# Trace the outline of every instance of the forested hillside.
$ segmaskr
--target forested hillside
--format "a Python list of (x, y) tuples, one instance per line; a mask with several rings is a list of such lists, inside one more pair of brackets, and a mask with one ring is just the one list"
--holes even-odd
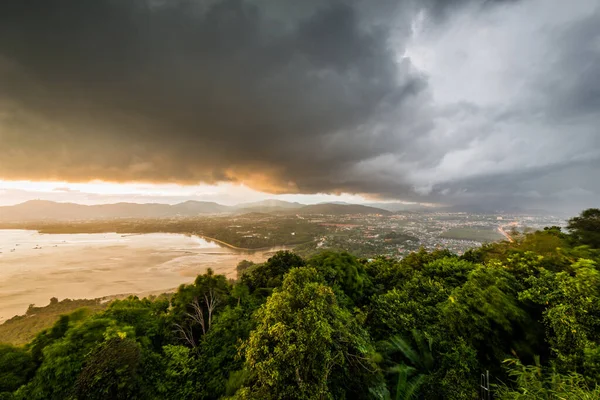
[(0, 399), (478, 399), (482, 375), (489, 375), (489, 386), (494, 399), (599, 399), (600, 391), (600, 210), (590, 209), (570, 221), (568, 234), (555, 226), (505, 242), (489, 244), (460, 256), (443, 251), (413, 253), (400, 261), (383, 258), (362, 261), (346, 253), (323, 253), (307, 260), (288, 252), (279, 252), (263, 264), (241, 263), (235, 283), (210, 271), (197, 277), (194, 284), (181, 286), (171, 298), (129, 299), (112, 302), (106, 309), (94, 314), (78, 312), (63, 316), (53, 327), (40, 333), (24, 347), (0, 346)]

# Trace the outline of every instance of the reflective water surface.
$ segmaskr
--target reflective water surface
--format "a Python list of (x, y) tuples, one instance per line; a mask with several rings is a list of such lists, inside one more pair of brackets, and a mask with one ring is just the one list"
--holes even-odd
[(25, 312), (29, 304), (46, 305), (51, 297), (63, 298), (95, 298), (126, 293), (146, 294), (175, 288), (182, 283), (192, 282), (196, 275), (211, 268), (217, 273), (235, 277), (235, 267), (240, 260), (245, 259), (257, 262), (265, 259), (277, 249), (252, 253), (240, 252), (200, 238), (177, 234), (166, 234), (162, 233), (135, 235), (123, 235), (114, 233), (92, 234), (40, 234), (34, 231), (14, 230), (0, 230), (0, 323), (6, 319)]

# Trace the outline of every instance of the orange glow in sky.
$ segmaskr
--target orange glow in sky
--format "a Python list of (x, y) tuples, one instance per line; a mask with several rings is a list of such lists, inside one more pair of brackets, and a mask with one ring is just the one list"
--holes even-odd
[(14, 181), (0, 180), (0, 205), (8, 205), (36, 199), (89, 204), (123, 202), (131, 202), (146, 203), (150, 202), (167, 203), (175, 203), (188, 200), (209, 201), (231, 205), (239, 203), (257, 201), (272, 198), (288, 201), (295, 201), (308, 204), (330, 201), (342, 201), (352, 203), (359, 203), (364, 202), (365, 198), (359, 195), (344, 194), (340, 195), (320, 194), (311, 194), (303, 195), (293, 194), (275, 195), (258, 191), (243, 185), (225, 183), (214, 185), (201, 184), (197, 185), (162, 184), (153, 184), (133, 182), (129, 183), (117, 183), (98, 181), (82, 183), (76, 183), (60, 181)]

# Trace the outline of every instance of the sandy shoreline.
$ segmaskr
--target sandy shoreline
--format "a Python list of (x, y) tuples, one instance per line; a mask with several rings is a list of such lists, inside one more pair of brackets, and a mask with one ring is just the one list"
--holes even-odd
[(234, 278), (236, 264), (243, 259), (259, 262), (263, 261), (279, 248), (254, 251), (239, 251), (212, 240), (206, 240), (201, 237), (162, 233), (134, 235), (106, 234), (43, 234), (33, 231), (0, 230), (0, 321), (25, 313), (30, 304), (41, 306), (48, 304), (50, 297), (78, 299), (103, 298), (131, 293), (139, 296), (146, 293), (154, 293), (176, 288), (183, 283), (191, 283), (197, 275), (211, 268), (217, 273)]

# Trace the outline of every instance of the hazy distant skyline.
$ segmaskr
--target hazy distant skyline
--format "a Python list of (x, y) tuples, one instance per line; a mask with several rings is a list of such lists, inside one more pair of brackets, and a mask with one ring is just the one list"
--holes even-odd
[(343, 194), (339, 195), (325, 194), (288, 194), (278, 195), (257, 191), (242, 185), (224, 183), (215, 185), (142, 184), (138, 183), (130, 183), (120, 184), (100, 182), (84, 183), (52, 182), (0, 181), (0, 206), (13, 205), (31, 200), (47, 200), (59, 202), (69, 202), (88, 205), (99, 204), (107, 204), (121, 202), (175, 204), (190, 200), (214, 202), (225, 205), (233, 205), (270, 199), (275, 199), (306, 204), (314, 204), (324, 202), (336, 202), (361, 203), (369, 202), (369, 200), (359, 195)]
[[(11, 204), (33, 198), (80, 202), (148, 201), (173, 202), (194, 199), (228, 204), (272, 198), (310, 203), (325, 201), (365, 202), (377, 199), (446, 204), (484, 204), (493, 206), (575, 210), (600, 205), (600, 4), (595, 0), (406, 0), (402, 1), (232, 0), (8, 0), (0, 2), (0, 204)], [(122, 183), (81, 184), (97, 180)]]

